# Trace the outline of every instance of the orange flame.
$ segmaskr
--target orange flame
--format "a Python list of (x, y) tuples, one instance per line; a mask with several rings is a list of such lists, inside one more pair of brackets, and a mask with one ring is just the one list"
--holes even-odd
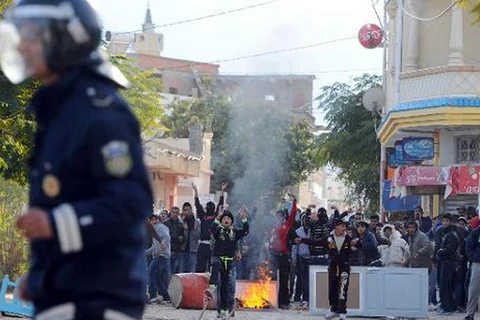
[(251, 284), (246, 288), (245, 292), (241, 298), (242, 303), (242, 307), (246, 308), (255, 309), (259, 309), (268, 308), (269, 304), (268, 300), (270, 292), (270, 288), (269, 284), (271, 280), (270, 271), (268, 267), (268, 263), (264, 263), (264, 264), (258, 267), (258, 273), (260, 280), (259, 282)]

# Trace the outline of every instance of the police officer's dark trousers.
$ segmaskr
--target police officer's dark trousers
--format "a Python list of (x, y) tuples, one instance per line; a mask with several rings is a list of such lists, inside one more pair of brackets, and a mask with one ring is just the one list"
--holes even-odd
[(350, 273), (350, 266), (340, 266), (332, 265), (328, 267), (329, 279), (329, 301), (332, 313), (347, 314), (346, 305), (348, 296), (348, 292)]
[(444, 311), (449, 312), (454, 312), (456, 308), (455, 309), (454, 294), (454, 274), (456, 265), (456, 261), (440, 261), (438, 265), (439, 279), (440, 297), (441, 307)]

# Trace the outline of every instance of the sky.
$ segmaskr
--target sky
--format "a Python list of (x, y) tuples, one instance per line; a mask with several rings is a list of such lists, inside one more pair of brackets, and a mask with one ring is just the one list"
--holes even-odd
[[(204, 20), (157, 29), (158, 33), (163, 33), (165, 41), (163, 56), (182, 59), (207, 62), (272, 51), (304, 46), (349, 37), (356, 37), (360, 28), (367, 23), (379, 24), (370, 0), (281, 0), (267, 5)], [(221, 63), (220, 73), (227, 74), (310, 74), (315, 75), (317, 79), (314, 83), (314, 97), (318, 95), (321, 87), (330, 85), (338, 81), (350, 83), (355, 76), (359, 76), (366, 72), (381, 74), (383, 49), (364, 49), (356, 39), (345, 41), (301, 50), (230, 62)], [(268, 1), (268, 0), (150, 0), (153, 22), (158, 25), (243, 7)], [(138, 30), (145, 19), (147, 0), (91, 0), (101, 14), (105, 30), (118, 32)], [(383, 1), (373, 0), (379, 2), (376, 7), (383, 20)], [(321, 111), (316, 111), (317, 123), (323, 123)], [(360, 69), (369, 71), (353, 71)]]

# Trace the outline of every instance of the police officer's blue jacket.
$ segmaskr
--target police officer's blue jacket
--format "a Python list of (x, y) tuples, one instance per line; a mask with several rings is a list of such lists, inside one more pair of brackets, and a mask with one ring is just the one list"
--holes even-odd
[(54, 239), (33, 241), (31, 245), (31, 264), (27, 284), (27, 293), (33, 300), (37, 314), (56, 306), (72, 302), (75, 306), (112, 314), (119, 311), (134, 318), (140, 318), (144, 308), (146, 277), (143, 242), (145, 238), (145, 218), (150, 215), (153, 201), (147, 172), (144, 164), (139, 125), (130, 108), (119, 96), (113, 83), (85, 70), (78, 69), (68, 72), (52, 85), (41, 88), (32, 100), (31, 106), (36, 115), (38, 124), (34, 150), (30, 162), (30, 206), (47, 210), (55, 234)]

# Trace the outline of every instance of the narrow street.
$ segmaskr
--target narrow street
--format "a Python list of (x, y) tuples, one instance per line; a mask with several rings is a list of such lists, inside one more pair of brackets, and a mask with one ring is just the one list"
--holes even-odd
[[(285, 310), (277, 310), (253, 311), (237, 311), (235, 317), (231, 320), (281, 320), (285, 319), (292, 320), (320, 320), (324, 317), (317, 315), (311, 315), (308, 311)], [(157, 305), (147, 307), (144, 317), (144, 320), (198, 320), (201, 312), (201, 310), (193, 310), (175, 309), (170, 306), (162, 306)], [(450, 316), (442, 317), (436, 316), (432, 313), (428, 319), (460, 320), (464, 318), (465, 314), (456, 313)], [(207, 311), (202, 319), (207, 320), (217, 320), (215, 311)], [(371, 318), (348, 318), (352, 320), (361, 319), (373, 319)]]

